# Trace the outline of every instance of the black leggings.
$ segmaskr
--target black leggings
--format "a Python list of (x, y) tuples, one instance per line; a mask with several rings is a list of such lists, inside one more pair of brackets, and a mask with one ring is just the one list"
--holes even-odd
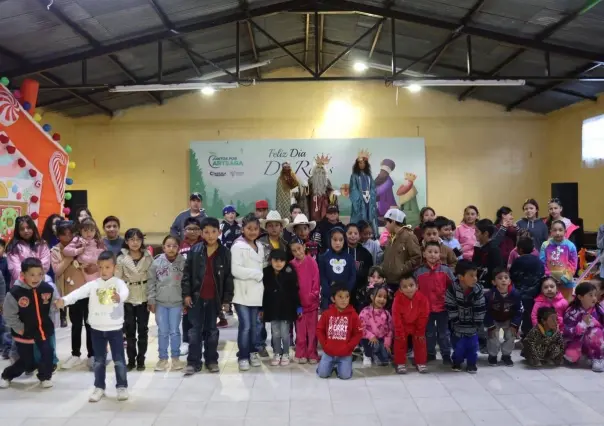
[(91, 338), (91, 329), (88, 323), (88, 310), (89, 298), (79, 300), (68, 307), (69, 317), (72, 324), (71, 334), (72, 356), (81, 357), (81, 344), (82, 326), (84, 326), (86, 330), (86, 339), (87, 355), (89, 358), (94, 356)]
[(148, 343), (148, 328), (149, 314), (146, 302), (138, 305), (128, 303), (124, 303), (124, 315), (127, 347), (128, 363), (131, 365), (136, 364), (140, 365), (144, 364)]

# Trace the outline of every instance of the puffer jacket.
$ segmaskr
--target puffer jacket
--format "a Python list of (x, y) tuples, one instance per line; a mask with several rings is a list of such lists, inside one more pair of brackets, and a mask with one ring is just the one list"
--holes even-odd
[(474, 336), (478, 331), (482, 327), (486, 311), (486, 303), (484, 293), (484, 289), (478, 282), (467, 295), (460, 283), (456, 281), (447, 289), (445, 301), (449, 319), (454, 333), (458, 336)]
[(231, 269), (234, 285), (234, 296), (232, 302), (246, 306), (258, 307), (262, 307), (264, 289), (263, 282), (263, 270), (265, 258), (264, 251), (264, 246), (259, 242), (255, 241), (256, 249), (255, 251), (242, 236), (233, 243), (231, 250)]
[(559, 290), (552, 300), (547, 298), (542, 294), (540, 294), (535, 298), (535, 302), (531, 314), (531, 319), (533, 326), (537, 326), (537, 313), (539, 308), (546, 307), (552, 307), (556, 310), (559, 329), (563, 331), (564, 325), (563, 320), (564, 314), (568, 306), (568, 302)]
[(437, 264), (432, 266), (425, 264), (419, 267), (414, 273), (418, 288), (428, 299), (430, 303), (430, 312), (442, 312), (446, 311), (445, 302), (445, 296), (447, 288), (453, 283), (455, 279), (453, 273), (450, 268), (438, 262)]
[(147, 294), (148, 303), (153, 305), (157, 304), (162, 306), (173, 307), (181, 306), (183, 301), (181, 284), (185, 262), (185, 258), (180, 254), (171, 262), (164, 253), (155, 258), (151, 266), (148, 271)]
[(430, 310), (428, 299), (418, 290), (411, 299), (400, 291), (397, 291), (393, 301), (392, 314), (395, 338), (401, 338), (406, 335), (420, 336), (424, 336), (428, 322)]
[(463, 256), (464, 260), (472, 260), (473, 256), (474, 248), (477, 242), (475, 234), (475, 226), (470, 226), (462, 222), (457, 227), (455, 231), (455, 237), (459, 242), (462, 248)]
[(39, 259), (42, 263), (44, 272), (48, 272), (50, 268), (50, 250), (47, 244), (42, 240), (34, 244), (34, 248), (32, 249), (29, 244), (22, 241), (17, 242), (11, 251), (12, 252), (7, 253), (7, 257), (8, 269), (11, 275), (11, 287), (19, 279), (21, 271), (21, 263), (27, 258), (31, 257)]
[(403, 275), (411, 272), (421, 264), (421, 251), (419, 243), (411, 230), (407, 227), (402, 227), (390, 240), (385, 249), (382, 267), (385, 275), (387, 283), (399, 283)]
[(291, 262), (292, 267), (294, 268), (298, 276), (299, 294), (301, 305), (303, 309), (303, 312), (313, 312), (319, 310), (320, 300), (320, 281), (318, 263), (310, 256), (305, 256), (305, 258), (301, 261), (294, 259)]
[(153, 256), (145, 249), (142, 257), (136, 265), (130, 254), (128, 249), (122, 249), (122, 253), (117, 259), (117, 264), (115, 276), (121, 279), (127, 284), (129, 291), (128, 297), (124, 302), (135, 305), (139, 305), (147, 302), (147, 293), (148, 271), (153, 262)]
[(366, 306), (360, 313), (359, 317), (363, 326), (363, 338), (369, 340), (373, 338), (382, 339), (384, 340), (384, 346), (391, 349), (394, 329), (391, 314), (385, 309), (376, 309), (371, 306)]

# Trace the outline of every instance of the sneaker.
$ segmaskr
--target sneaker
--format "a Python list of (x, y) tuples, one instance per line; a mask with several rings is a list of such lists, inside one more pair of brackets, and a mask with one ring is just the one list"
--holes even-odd
[(281, 360), (280, 365), (282, 366), (286, 366), (290, 364), (290, 360), (289, 355), (285, 354), (281, 357)]
[[(255, 354), (261, 358), (269, 358), (270, 356), (266, 348), (267, 347), (265, 347), (261, 349)], [(254, 366), (253, 364), (252, 362), (252, 366)]]
[(167, 359), (160, 359), (157, 363), (155, 367), (154, 366), (154, 371), (166, 371), (168, 368), (169, 364)]
[(505, 366), (510, 367), (514, 366), (514, 362), (512, 360), (510, 355), (506, 355), (508, 356), (502, 356), (502, 361), (504, 365)]
[(297, 361), (298, 364), (305, 364), (309, 362), (310, 361), (306, 358), (302, 357), (303, 358), (298, 358)]
[(461, 372), (462, 370), (461, 364), (453, 363), (452, 366), (452, 370), (455, 372)]
[(319, 361), (316, 359), (311, 358), (311, 359), (308, 360), (309, 364), (313, 365), (318, 364)]
[(421, 364), (417, 364), (417, 366), (416, 367), (419, 373), (424, 374), (428, 372), (427, 367), (426, 365)]
[(206, 367), (207, 370), (211, 373), (218, 373), (220, 372), (219, 365), (214, 363), (212, 364), (208, 364)]
[(128, 362), (127, 367), (127, 371), (131, 371), (135, 369), (136, 369), (136, 363), (132, 362)]
[(228, 321), (227, 322), (226, 318), (221, 318), (223, 319), (220, 319), (217, 325), (218, 328), (225, 328), (229, 326)]
[(9, 358), (9, 353), (8, 351), (4, 351), (3, 353), (2, 351), (2, 359), (4, 360), (8, 360)]
[(138, 371), (144, 371), (146, 368), (144, 363), (138, 363), (136, 369)]
[(183, 342), (180, 347), (180, 352), (181, 356), (188, 355), (189, 349), (189, 343), (185, 342)]
[(442, 357), (442, 361), (443, 365), (447, 366), (452, 365), (452, 363), (451, 356), (448, 354), (443, 354)]
[(89, 402), (97, 402), (101, 400), (105, 395), (105, 391), (103, 389), (99, 388), (95, 388), (89, 398)]
[(53, 364), (52, 373), (54, 375), (58, 369), (59, 368), (58, 364)]
[(247, 359), (243, 359), (238, 361), (239, 370), (242, 371), (248, 371), (250, 368), (250, 361), (246, 360)]
[(177, 371), (182, 369), (185, 368), (186, 364), (186, 363), (182, 361), (177, 357), (172, 357), (171, 362), (171, 370)]
[(405, 374), (407, 373), (407, 369), (406, 365), (402, 364), (396, 366), (396, 373), (399, 374)]
[(263, 364), (261, 362), (259, 353), (251, 353), (250, 356), (250, 365), (253, 367), (259, 367)]
[(528, 362), (529, 367), (536, 368), (538, 368), (542, 366), (542, 365), (541, 361), (537, 359), (538, 360), (531, 359), (527, 359), (527, 364)]
[(476, 374), (478, 370), (477, 371), (477, 366), (474, 364), (468, 364), (466, 368), (466, 372), (470, 374)]
[(488, 362), (489, 366), (497, 366), (498, 364), (498, 360), (497, 356), (488, 356)]
[(8, 380), (1, 378), (0, 379), (0, 389), (5, 389), (9, 388), (11, 382)]
[(128, 400), (129, 396), (127, 388), (119, 387), (121, 388), (117, 388), (117, 400), (120, 401), (124, 401)]
[(363, 355), (363, 367), (371, 367), (372, 365), (372, 361), (371, 357), (370, 357)]
[(486, 344), (482, 345), (480, 345), (479, 352), (482, 354), (488, 354), (488, 350)]
[[(280, 363), (281, 359), (281, 355), (275, 353), (270, 363), (271, 366), (278, 366)], [(252, 364), (253, 366), (253, 363)]]
[(595, 372), (599, 373), (604, 372), (604, 360), (600, 359), (596, 360), (593, 360), (592, 367), (592, 371)]
[(194, 375), (197, 371), (195, 367), (192, 365), (187, 365), (184, 369), (184, 376), (190, 376)]
[(437, 359), (435, 354), (428, 354), (427, 357), (427, 361), (429, 362), (431, 361), (435, 361)]
[(40, 382), (42, 388), (48, 389), (53, 387), (53, 385), (52, 381), (48, 380), (44, 380)]

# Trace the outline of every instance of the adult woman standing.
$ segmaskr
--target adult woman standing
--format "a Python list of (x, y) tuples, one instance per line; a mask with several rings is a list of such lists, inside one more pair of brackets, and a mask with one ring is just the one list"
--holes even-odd
[(355, 162), (349, 184), (350, 192), (349, 196), (351, 203), (351, 212), (350, 223), (358, 223), (362, 220), (370, 224), (375, 236), (378, 236), (377, 219), (376, 190), (375, 183), (371, 174), (371, 168), (369, 162), (370, 153), (366, 150), (361, 150)]

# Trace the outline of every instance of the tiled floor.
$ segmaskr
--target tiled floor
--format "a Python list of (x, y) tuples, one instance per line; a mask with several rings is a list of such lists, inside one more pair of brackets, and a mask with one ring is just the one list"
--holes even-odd
[[(350, 426), (392, 425), (417, 426), (424, 425), (445, 426), (486, 425), (490, 426), (585, 425), (604, 425), (604, 376), (585, 370), (562, 368), (537, 371), (526, 369), (520, 360), (514, 368), (487, 367), (483, 358), (477, 376), (449, 371), (438, 365), (431, 366), (430, 374), (420, 376), (415, 372), (399, 377), (388, 368), (356, 369), (352, 381), (342, 381), (337, 379), (323, 380), (316, 378), (312, 366), (269, 367), (266, 362), (263, 367), (244, 373), (238, 373), (236, 359), (235, 326), (221, 331), (221, 373), (217, 375), (202, 373), (186, 379), (179, 373), (132, 372), (128, 376), (131, 396), (129, 401), (118, 403), (115, 399), (113, 368), (109, 367), (108, 397), (96, 405), (87, 402), (93, 379), (92, 373), (84, 370), (61, 371), (54, 376), (54, 389), (40, 390), (34, 377), (15, 380), (11, 389), (0, 391), (0, 426), (179, 426), (212, 425), (311, 426), (315, 425)], [(69, 354), (68, 329), (60, 329), (58, 333), (58, 351), (62, 360)], [(155, 336), (150, 343), (148, 366), (152, 366), (157, 359)]]

